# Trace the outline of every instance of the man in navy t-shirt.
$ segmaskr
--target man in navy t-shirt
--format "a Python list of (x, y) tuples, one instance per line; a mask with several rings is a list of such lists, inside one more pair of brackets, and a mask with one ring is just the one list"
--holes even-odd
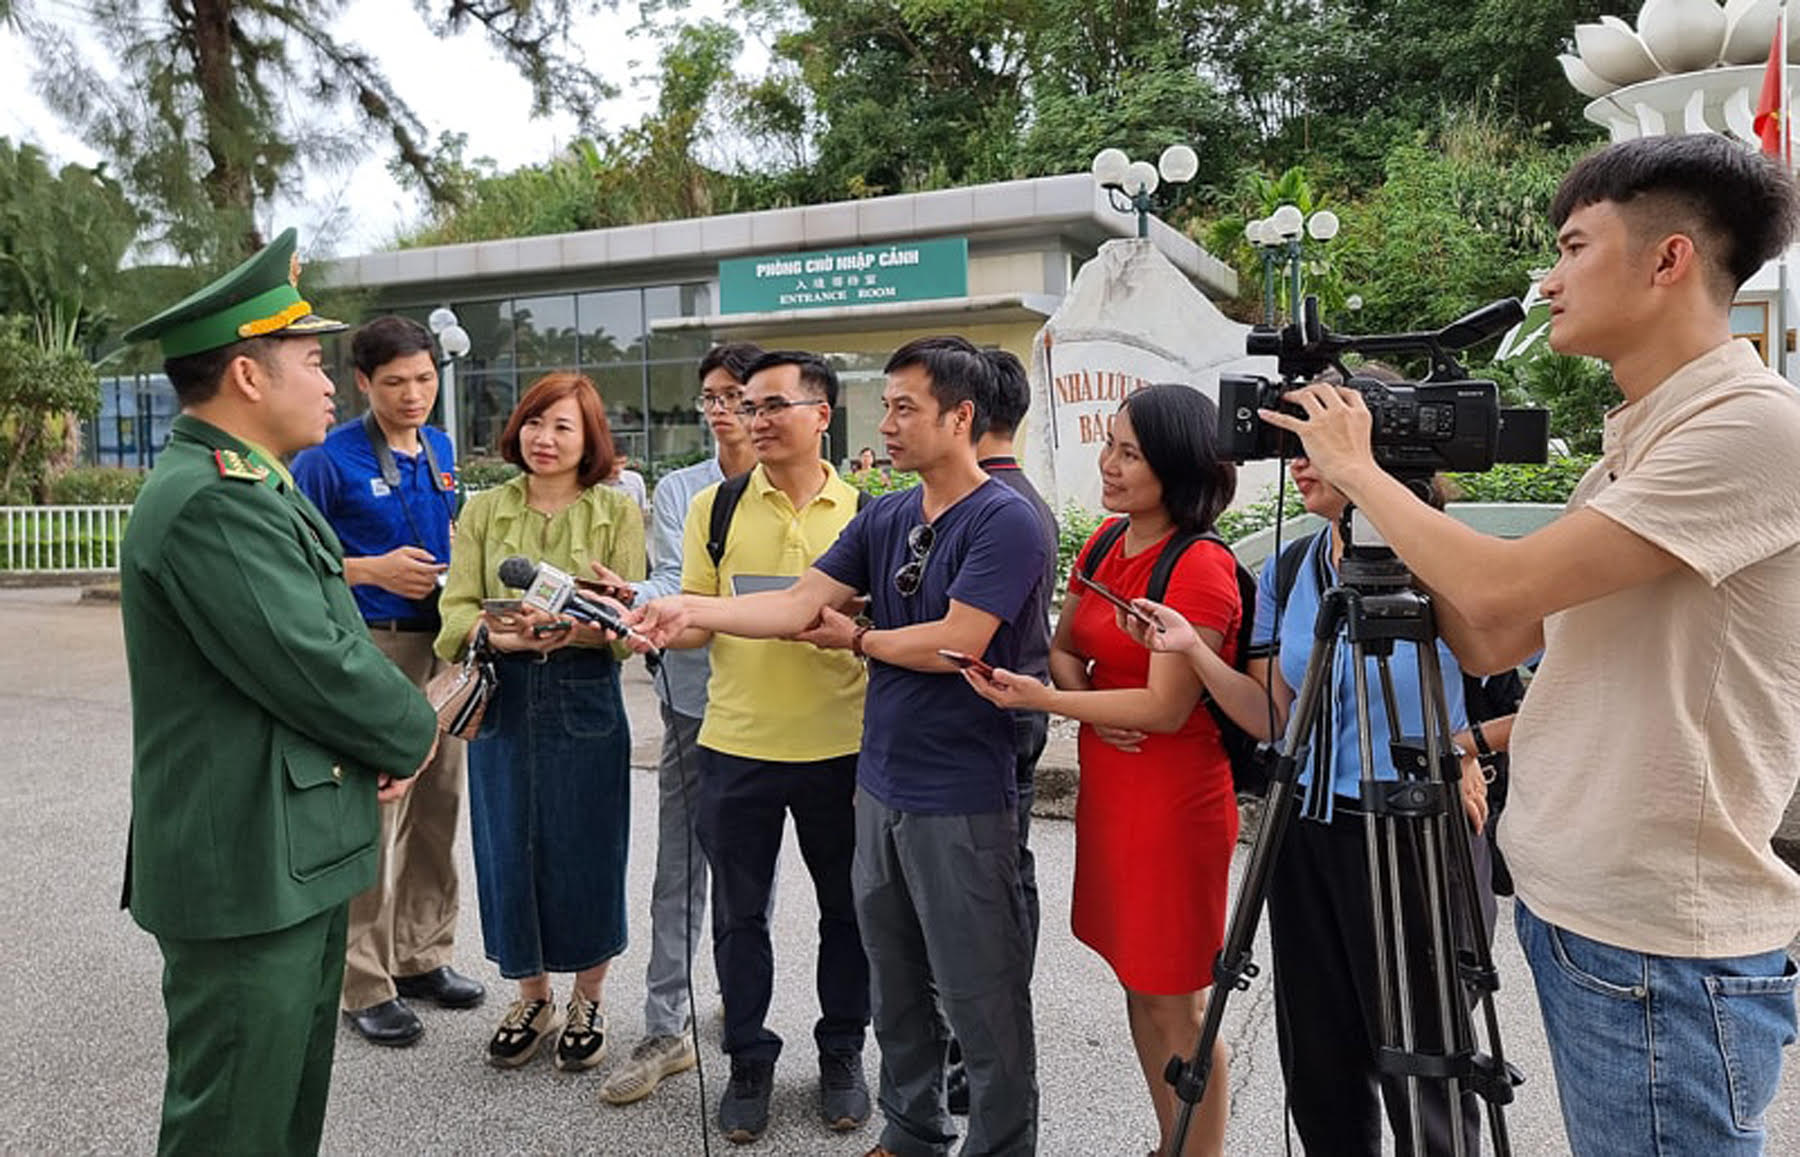
[[(322, 444), (299, 453), (291, 468), (298, 485), (330, 522), (345, 548), (344, 573), (375, 643), (421, 688), (444, 666), (431, 649), (438, 630), (438, 584), (448, 562), (459, 495), (452, 444), (443, 432), (427, 424), (439, 391), (432, 336), (415, 321), (390, 315), (365, 324), (351, 338), (357, 384), (370, 406), (365, 416), (334, 428)], [(412, 791), (383, 806), (378, 883), (351, 902), (341, 1003), (347, 1020), (364, 1039), (383, 1046), (409, 1046), (424, 1028), (406, 1001), (426, 1000), (448, 1008), (471, 1008), (483, 1001), (484, 987), (450, 968), (460, 896), (453, 847), (465, 779), (464, 743), (446, 735)]]
[[(1016, 626), (1044, 578), (1047, 549), (1038, 515), (1024, 497), (981, 471), (974, 448), (992, 410), (993, 368), (980, 354), (929, 338), (903, 347), (888, 361), (881, 433), (896, 467), (919, 472), (924, 485), (871, 502), (797, 583), (786, 590), (722, 600), (680, 596), (652, 603), (635, 613), (638, 628), (660, 645), (689, 630), (797, 638), (867, 657), (871, 673), (858, 774), (853, 885), (861, 937), (870, 962), (873, 1024), (883, 1054), (879, 1099), (886, 1121), (879, 1146), (894, 1153), (947, 1153), (955, 1137), (945, 1102), (945, 1015), (963, 1050), (970, 1074), (971, 1102), (965, 1153), (1023, 1154), (1035, 1151), (1038, 1096), (1030, 1000), (1031, 936), (1018, 874), (1014, 737), (1010, 716), (977, 696), (940, 649), (976, 656), (1001, 667), (1020, 662), (1022, 637)], [(836, 608), (861, 592), (870, 596), (866, 620), (853, 620)]]

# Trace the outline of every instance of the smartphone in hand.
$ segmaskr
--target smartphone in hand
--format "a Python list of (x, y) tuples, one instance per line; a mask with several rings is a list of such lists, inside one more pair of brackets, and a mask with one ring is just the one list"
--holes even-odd
[(938, 649), (938, 654), (961, 669), (968, 670), (972, 669), (985, 678), (992, 679), (995, 671), (990, 665), (979, 659), (961, 652), (945, 649)]
[(1104, 600), (1141, 623), (1147, 628), (1161, 630), (1160, 625), (1149, 615), (1140, 610), (1101, 583), (1082, 574), (1077, 569), (1072, 576)]

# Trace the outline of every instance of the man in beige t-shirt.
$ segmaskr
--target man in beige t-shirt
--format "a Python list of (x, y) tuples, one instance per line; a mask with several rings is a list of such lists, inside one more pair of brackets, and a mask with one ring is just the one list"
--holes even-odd
[(1367, 410), (1357, 392), (1315, 385), (1293, 393), (1305, 418), (1264, 412), (1265, 420), (1300, 434), (1313, 465), (1352, 499), (1435, 597), (1440, 628), (1466, 670), (1501, 671), (1542, 649), (1544, 659), (1512, 730), (1512, 798), (1499, 832), (1516, 880), (1518, 932), (1536, 982), (1571, 1147), (1577, 1153), (1760, 1153), (1763, 1111), (1777, 1090), (1783, 1047), (1795, 1038), (1795, 967), (1784, 950), (1800, 930), (1800, 878), (1776, 858), (1769, 843), (1800, 776), (1800, 391), (1766, 368), (1753, 345), (1731, 337), (1730, 306), (1738, 287), (1791, 240), (1800, 211), (1792, 181), (1778, 165), (1732, 141), (1704, 134), (1623, 141), (1583, 159), (1564, 180), (1552, 206), (1560, 259), (1540, 287), (1551, 304), (1551, 348), (1608, 361), (1625, 400), (1607, 416), (1603, 453), (1555, 524), (1515, 542), (1486, 537), (1430, 509), (1373, 464)]

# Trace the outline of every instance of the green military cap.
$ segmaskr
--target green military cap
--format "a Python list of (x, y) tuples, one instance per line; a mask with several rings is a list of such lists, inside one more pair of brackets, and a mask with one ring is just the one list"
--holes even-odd
[(289, 228), (253, 257), (209, 285), (124, 333), (125, 342), (159, 340), (164, 358), (177, 358), (205, 352), (254, 337), (315, 335), (346, 330), (347, 324), (314, 314), (297, 289), (300, 267), (296, 254), (297, 230)]

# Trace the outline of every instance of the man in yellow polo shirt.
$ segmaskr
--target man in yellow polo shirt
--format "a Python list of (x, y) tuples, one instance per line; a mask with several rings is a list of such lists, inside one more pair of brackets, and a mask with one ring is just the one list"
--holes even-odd
[[(719, 1127), (735, 1143), (753, 1142), (766, 1129), (774, 1068), (783, 1041), (764, 1025), (772, 991), (773, 955), (766, 917), (787, 815), (791, 814), (820, 908), (817, 985), (822, 1012), (813, 1030), (819, 1053), (819, 1111), (827, 1126), (840, 1131), (858, 1128), (870, 1113), (861, 1055), (870, 1012), (868, 969), (855, 918), (850, 873), (854, 850), (854, 796), (866, 681), (862, 661), (846, 650), (821, 650), (807, 642), (712, 636), (712, 666), (699, 742), (697, 833), (714, 873), (714, 957), (727, 1011), (723, 1046), (731, 1059), (731, 1079), (720, 1101)], [(742, 412), (758, 463), (748, 475), (721, 483), (696, 495), (685, 524), (682, 586), (688, 594), (728, 596), (789, 586), (831, 545), (856, 513), (858, 493), (821, 458), (821, 445), (839, 389), (831, 366), (813, 354), (776, 351), (751, 364)], [(690, 632), (679, 645), (707, 642), (704, 632)], [(715, 505), (732, 503), (729, 519), (714, 518)]]

